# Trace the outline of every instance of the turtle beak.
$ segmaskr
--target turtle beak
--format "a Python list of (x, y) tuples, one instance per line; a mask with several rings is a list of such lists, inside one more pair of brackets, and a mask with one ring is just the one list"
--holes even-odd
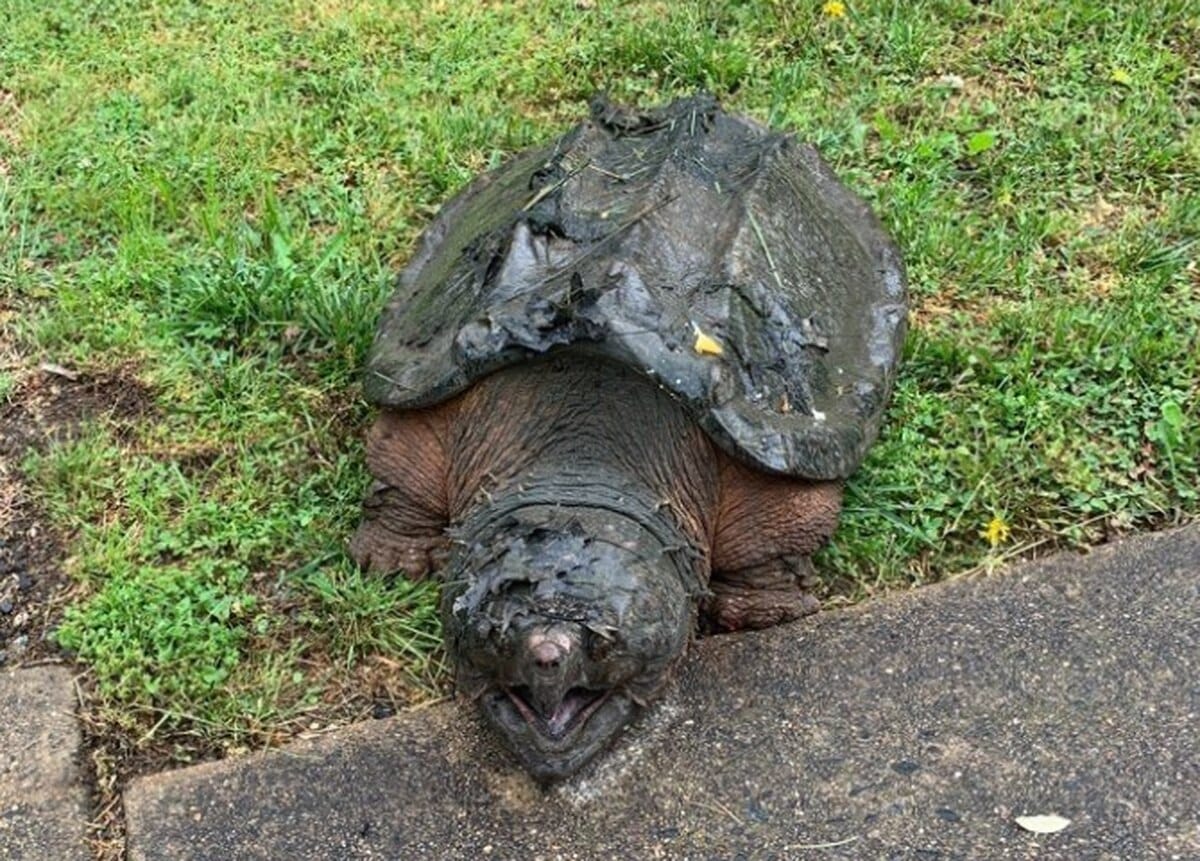
[(582, 667), (582, 637), (577, 626), (556, 625), (548, 628), (537, 629), (527, 634), (522, 645), (517, 671), (529, 688), (531, 705), (543, 716), (549, 716), (561, 706), (569, 690), (579, 684)]

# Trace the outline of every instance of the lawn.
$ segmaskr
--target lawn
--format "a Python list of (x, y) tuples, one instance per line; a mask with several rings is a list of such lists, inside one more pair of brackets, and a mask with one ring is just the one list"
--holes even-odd
[(134, 421), (109, 414), (52, 445), (32, 447), (19, 466), (39, 509), (63, 540), (72, 587), (56, 640), (88, 669), (91, 719), (131, 750), (154, 745), (180, 759), (257, 745), (434, 697), (445, 687), (432, 589), (360, 576), (343, 552), (366, 485), (361, 438), (371, 411), (360, 399), (359, 368), (394, 275), (438, 205), (477, 172), (568, 128), (598, 88), (621, 100), (654, 103), (708, 88), (727, 106), (815, 142), (845, 181), (870, 201), (902, 249), (911, 278), (911, 336), (883, 436), (848, 488), (845, 518), (821, 565), (835, 602), (990, 568), (1019, 555), (1091, 544), (1194, 517), (1200, 508), (1200, 16), (1189, 2), (765, 2), (680, 4), (581, 2), (466, 3), (219, 0), (174, 3), (7, 0), (0, 17), (0, 319), (22, 360), (0, 366), (0, 401), (24, 398), (42, 362), (139, 391), (145, 403)]

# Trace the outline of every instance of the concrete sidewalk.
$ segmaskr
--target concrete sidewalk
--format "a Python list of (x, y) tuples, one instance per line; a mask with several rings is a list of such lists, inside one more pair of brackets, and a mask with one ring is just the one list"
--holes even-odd
[[(131, 861), (465, 858), (536, 859), (678, 858), (715, 859), (1200, 859), (1200, 528), (1192, 527), (1104, 548), (1088, 557), (1062, 556), (989, 578), (934, 586), (765, 632), (708, 639), (697, 647), (674, 691), (587, 774), (544, 794), (495, 747), (467, 710), (452, 704), (369, 723), (289, 749), (143, 778), (126, 795)], [(1072, 823), (1057, 835), (1028, 834), (1013, 821), (1025, 814), (1058, 814)]]
[(0, 861), (84, 861), (93, 857), (86, 840), (89, 800), (81, 765), (81, 734), (75, 718), (76, 696), (70, 672), (64, 668), (48, 666), (0, 673)]

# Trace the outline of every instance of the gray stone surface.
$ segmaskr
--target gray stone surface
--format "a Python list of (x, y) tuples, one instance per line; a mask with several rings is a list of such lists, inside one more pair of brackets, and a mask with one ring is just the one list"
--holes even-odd
[(77, 700), (71, 674), (64, 668), (47, 666), (0, 673), (0, 861), (72, 861), (93, 858), (85, 839), (89, 801), (79, 764), (81, 737), (74, 714)]
[[(132, 861), (204, 859), (395, 859), (420, 858), (585, 859), (591, 858), (802, 859), (1199, 859), (1200, 848), (1200, 528), (1193, 527), (1105, 548), (1086, 558), (1062, 556), (985, 579), (963, 580), (888, 598), (763, 633), (712, 638), (698, 645), (673, 693), (591, 771), (547, 793), (530, 784), (459, 705), (444, 705), (361, 726), (287, 749), (145, 778), (125, 796)], [(1057, 835), (1022, 832), (1013, 819), (1024, 814), (1058, 814), (1072, 823)]]

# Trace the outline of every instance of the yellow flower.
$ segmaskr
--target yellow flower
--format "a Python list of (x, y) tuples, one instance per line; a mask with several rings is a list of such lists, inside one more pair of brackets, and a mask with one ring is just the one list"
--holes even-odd
[(982, 537), (986, 538), (989, 542), (990, 546), (994, 548), (1008, 539), (1010, 534), (1010, 527), (1001, 516), (994, 516), (987, 526), (985, 530), (980, 533)]
[(839, 0), (827, 0), (822, 7), (822, 13), (826, 16), (832, 18), (842, 18), (846, 16), (847, 9), (845, 4)]

